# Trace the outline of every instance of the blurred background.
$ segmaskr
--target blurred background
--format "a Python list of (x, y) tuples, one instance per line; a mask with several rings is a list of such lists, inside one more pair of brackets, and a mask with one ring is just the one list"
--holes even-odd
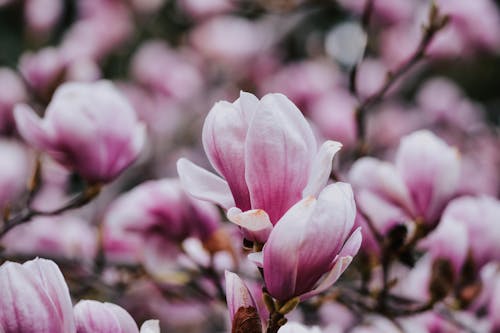
[[(20, 179), (8, 195), (0, 193), (0, 206), (20, 193), (34, 160), (33, 152), (14, 158), (16, 148), (28, 151), (17, 135), (12, 115), (13, 105), (26, 102), (42, 114), (59, 84), (69, 81), (112, 80), (131, 102), (140, 118), (148, 126), (148, 145), (137, 162), (88, 207), (70, 214), (76, 229), (60, 230), (66, 243), (49, 254), (53, 257), (92, 258), (97, 254), (96, 233), (111, 202), (122, 193), (147, 180), (176, 176), (175, 163), (179, 157), (187, 157), (204, 167), (210, 167), (201, 147), (201, 130), (205, 116), (216, 101), (237, 99), (241, 90), (251, 92), (260, 97), (269, 92), (279, 92), (288, 96), (311, 122), (319, 138), (339, 140), (344, 146), (335, 167), (343, 175), (352, 163), (358, 138), (355, 110), (359, 102), (377, 94), (390, 75), (404, 64), (417, 50), (432, 4), (426, 0), (254, 0), (0, 0), (0, 168), (10, 160)], [(439, 12), (450, 17), (448, 24), (436, 34), (426, 51), (426, 56), (395, 82), (381, 101), (371, 107), (366, 118), (366, 134), (370, 155), (391, 159), (402, 136), (422, 128), (430, 129), (461, 152), (464, 161), (459, 194), (485, 194), (498, 197), (500, 186), (500, 149), (498, 133), (500, 122), (500, 6), (497, 0), (436, 0)], [(111, 298), (132, 312), (138, 321), (158, 317), (169, 332), (212, 332), (223, 327), (224, 307), (207, 309), (207, 304), (177, 297), (172, 301), (148, 281), (139, 281), (124, 292)], [(28, 230), (21, 227), (3, 241), (10, 258), (42, 254), (36, 244), (61, 241), (46, 231), (49, 227)], [(81, 184), (65, 170), (50, 162), (43, 170), (49, 185), (37, 205), (48, 207), (59, 198), (74, 192)], [(73, 295), (84, 294), (88, 297), (89, 290), (80, 290), (71, 281), (80, 278), (70, 262), (63, 261)], [(110, 270), (104, 277), (110, 281), (116, 278), (116, 271)], [(100, 294), (89, 291), (95, 298), (106, 299)]]

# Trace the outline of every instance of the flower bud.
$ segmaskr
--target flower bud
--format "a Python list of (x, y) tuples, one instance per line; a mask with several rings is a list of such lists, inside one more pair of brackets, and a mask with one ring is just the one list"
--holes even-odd
[(74, 170), (89, 182), (109, 182), (115, 178), (138, 157), (145, 140), (145, 128), (137, 119), (135, 112), (126, 99), (109, 82), (101, 81), (95, 83), (66, 83), (59, 87), (48, 107), (44, 119), (39, 119), (27, 105), (18, 105), (15, 110), (15, 117), (18, 129), (24, 139), (36, 148), (45, 152), (57, 161), (70, 169)]
[(62, 333), (75, 332), (75, 325), (73, 317), (71, 301), (68, 288), (58, 267), (54, 262), (43, 259), (36, 259), (22, 264), (7, 262), (0, 266), (0, 332), (5, 333), (27, 332), (48, 333)]
[(303, 299), (310, 297), (325, 290), (335, 282), (351, 262), (353, 256), (358, 252), (361, 242), (361, 234), (359, 228), (352, 233), (356, 210), (351, 187), (343, 182), (327, 186), (319, 195), (318, 198), (308, 197), (295, 204), (278, 222), (273, 229), (263, 250), (263, 264), (266, 287), (270, 295), (282, 302), (288, 301), (297, 296)]

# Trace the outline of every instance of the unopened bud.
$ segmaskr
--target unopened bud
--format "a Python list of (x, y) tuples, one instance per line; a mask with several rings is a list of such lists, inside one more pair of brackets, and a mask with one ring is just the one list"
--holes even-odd
[(235, 314), (233, 318), (232, 328), (231, 333), (262, 333), (262, 325), (257, 311), (255, 307), (240, 307)]

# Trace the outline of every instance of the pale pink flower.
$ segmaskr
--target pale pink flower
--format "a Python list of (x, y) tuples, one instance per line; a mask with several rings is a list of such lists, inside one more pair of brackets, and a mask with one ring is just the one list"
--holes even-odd
[(145, 182), (117, 199), (111, 206), (104, 218), (104, 243), (107, 255), (116, 258), (143, 258), (143, 252), (158, 245), (157, 243), (174, 243), (179, 244), (189, 237), (196, 237), (205, 242), (219, 227), (219, 214), (214, 205), (191, 198), (183, 191), (178, 181), (174, 179), (161, 180)]
[[(364, 191), (370, 192), (390, 206), (394, 206), (402, 211), (403, 215), (413, 220), (417, 219), (429, 226), (433, 226), (437, 224), (444, 208), (457, 192), (460, 172), (460, 160), (457, 151), (429, 131), (423, 130), (413, 133), (403, 138), (397, 152), (394, 164), (380, 161), (370, 157), (362, 158), (356, 162), (350, 172), (349, 178), (360, 197), (358, 203), (365, 213), (371, 216), (377, 213), (378, 209), (375, 204), (373, 211), (364, 200)], [(399, 221), (404, 222), (405, 218)]]
[(290, 207), (304, 197), (317, 195), (327, 183), (331, 169), (332, 158), (341, 146), (338, 142), (326, 141), (319, 150), (316, 140), (308, 123), (293, 103), (282, 94), (269, 94), (258, 100), (254, 95), (242, 92), (239, 99), (232, 103), (224, 101), (216, 103), (206, 118), (202, 134), (205, 151), (213, 167), (224, 179), (209, 172), (184, 159), (178, 160), (178, 171), (184, 187), (188, 193), (200, 199), (216, 203), (227, 209), (230, 220), (247, 229), (247, 238), (264, 242), (270, 230)]
[(59, 87), (47, 109), (44, 119), (40, 119), (27, 105), (19, 105), (14, 112), (18, 129), (24, 139), (36, 148), (45, 152), (61, 164), (75, 171), (90, 182), (108, 182), (114, 179), (138, 157), (145, 140), (145, 126), (138, 122), (136, 114), (128, 102), (111, 83), (104, 81), (94, 83), (67, 83)]
[(355, 111), (358, 104), (357, 100), (344, 90), (338, 89), (317, 98), (311, 105), (309, 116), (324, 137), (333, 140), (341, 142), (345, 146), (350, 148), (354, 147), (357, 141), (357, 132), (355, 116)]
[(349, 265), (353, 258), (357, 253), (361, 244), (361, 233), (359, 228), (352, 233), (356, 211), (352, 190), (349, 184), (339, 182), (328, 186), (322, 190), (317, 198), (310, 196), (300, 201), (289, 209), (281, 219), (275, 225), (264, 247), (261, 265), (264, 269), (264, 276), (266, 287), (270, 295), (281, 301), (287, 301), (299, 295), (302, 299), (311, 297), (327, 289), (336, 281)]
[(43, 259), (36, 259), (22, 264), (7, 262), (0, 266), (0, 330), (5, 333), (24, 332), (51, 333), (75, 333), (75, 326), (71, 301), (67, 285), (58, 267), (54, 262)]

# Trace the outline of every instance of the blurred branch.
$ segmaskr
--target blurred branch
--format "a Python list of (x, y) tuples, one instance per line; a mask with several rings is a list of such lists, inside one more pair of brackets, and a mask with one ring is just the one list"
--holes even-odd
[[(405, 74), (421, 60), (425, 57), (427, 49), (435, 36), (441, 29), (445, 27), (449, 20), (449, 16), (441, 14), (436, 4), (432, 3), (429, 13), (429, 22), (423, 26), (423, 33), (420, 41), (417, 47), (408, 60), (392, 71), (387, 72), (384, 84), (372, 95), (361, 102), (356, 110), (356, 122), (358, 133), (358, 138), (357, 157), (366, 155), (368, 148), (366, 144), (366, 114), (373, 106), (382, 101), (385, 95), (395, 82)], [(356, 79), (354, 74), (352, 86), (356, 94)]]
[(76, 195), (65, 204), (56, 209), (48, 211), (43, 211), (35, 209), (30, 206), (31, 199), (29, 194), (29, 199), (26, 204), (17, 214), (10, 218), (10, 212), (6, 214), (4, 222), (0, 229), (0, 239), (9, 231), (13, 228), (19, 225), (30, 221), (33, 217), (42, 216), (51, 216), (58, 215), (66, 211), (84, 206), (98, 195), (101, 189), (101, 184), (94, 184), (85, 186), (84, 190)]

